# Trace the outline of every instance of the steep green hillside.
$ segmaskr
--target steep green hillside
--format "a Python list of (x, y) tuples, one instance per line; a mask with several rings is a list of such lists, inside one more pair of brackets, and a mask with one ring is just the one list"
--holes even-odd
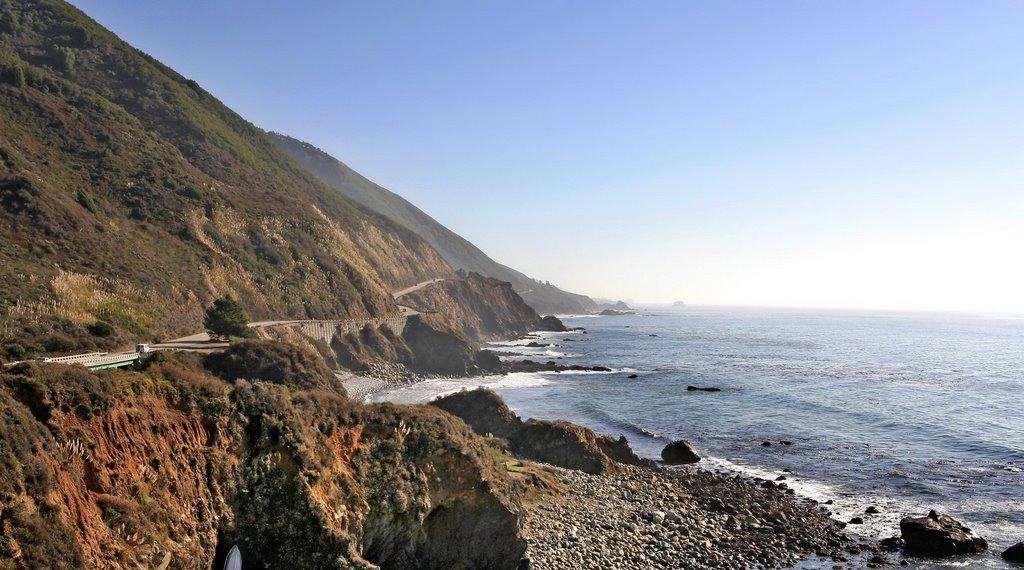
[(22, 352), (15, 342), (33, 350), (66, 350), (115, 344), (140, 335), (164, 335), (199, 330), (201, 309), (212, 297), (231, 292), (257, 317), (354, 316), (385, 314), (396, 310), (389, 291), (451, 272), (451, 268), (427, 242), (406, 228), (341, 196), (284, 154), (258, 130), (191, 81), (130, 46), (67, 3), (57, 0), (4, 0), (0, 6), (0, 347), (9, 359)]
[(400, 196), (372, 182), (340, 161), (312, 145), (278, 133), (268, 133), (269, 137), (283, 150), (327, 183), (349, 198), (411, 229), (428, 241), (453, 267), (475, 272), (512, 283), (516, 291), (539, 313), (576, 313), (596, 310), (597, 305), (586, 296), (567, 292), (544, 282), (538, 281), (493, 260), (471, 243), (441, 224), (411, 203)]

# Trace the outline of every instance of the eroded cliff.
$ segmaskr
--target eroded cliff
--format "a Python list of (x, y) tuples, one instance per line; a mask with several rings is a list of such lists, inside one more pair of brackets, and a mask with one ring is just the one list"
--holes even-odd
[(149, 360), (144, 370), (89, 372), (81, 368), (55, 365), (22, 366), (0, 376), (0, 567), (22, 568), (209, 567), (233, 544), (239, 544), (248, 567), (515, 568), (526, 548), (520, 535), (522, 483), (511, 478), (492, 449), (459, 419), (433, 407), (365, 406), (326, 390), (294, 390), (278, 375), (267, 381), (238, 380), (230, 384), (212, 376), (196, 357), (166, 356)]

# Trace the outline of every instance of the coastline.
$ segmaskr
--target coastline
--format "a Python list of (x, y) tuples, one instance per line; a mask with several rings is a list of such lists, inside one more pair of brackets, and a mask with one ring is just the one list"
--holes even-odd
[[(838, 520), (826, 505), (787, 486), (731, 468), (712, 457), (697, 465), (650, 470), (626, 465), (619, 473), (591, 474), (539, 463), (559, 482), (563, 494), (529, 505), (523, 522), (531, 567), (544, 568), (714, 568), (789, 567), (813, 561), (821, 563), (805, 567), (836, 567), (840, 563), (853, 563), (853, 567), (895, 565), (877, 539), (844, 531), (846, 524)], [(427, 382), (451, 383), (414, 403), (423, 404), (455, 392), (470, 389), (466, 380), (481, 379), (480, 387), (501, 387), (502, 382), (521, 380), (518, 376), (540, 376), (529, 371), (455, 378), (424, 377), (382, 378), (347, 373), (343, 382), (351, 397), (367, 403), (386, 400), (388, 392)], [(533, 331), (513, 340), (490, 343), (490, 347), (512, 347), (560, 333)], [(596, 374), (627, 372), (631, 369), (614, 369)]]
[[(756, 487), (752, 496), (763, 497), (772, 490), (760, 487), (785, 477), (785, 504), (813, 508), (816, 517), (803, 521), (812, 527), (822, 524), (838, 526), (853, 546), (853, 551), (843, 555), (846, 561), (818, 558), (815, 552), (798, 564), (798, 568), (830, 568), (838, 561), (846, 567), (905, 565), (931, 567), (932, 562), (890, 550), (883, 540), (900, 534), (899, 521), (904, 515), (916, 515), (938, 506), (928, 501), (909, 501), (905, 498), (874, 493), (863, 494), (830, 480), (815, 479), (793, 465), (750, 462), (741, 456), (734, 460), (706, 455), (700, 465), (686, 469), (702, 473), (716, 480), (743, 480)], [(528, 530), (527, 537), (547, 553), (535, 558), (542, 567), (579, 566), (579, 562), (559, 557), (575, 556), (583, 545), (607, 540), (629, 543), (640, 549), (646, 539), (617, 535), (601, 525), (610, 520), (637, 523), (638, 510), (618, 501), (616, 508), (597, 509), (604, 513), (601, 521), (594, 518), (595, 506), (587, 498), (592, 494), (615, 488), (615, 476), (571, 474), (561, 476), (568, 500), (560, 507), (529, 511), (528, 528), (541, 529), (536, 537)], [(493, 389), (528, 387), (558, 384), (557, 373), (541, 371), (537, 373), (482, 376), (458, 379), (423, 379), (431, 382), (419, 388), (393, 384), (366, 396), (369, 401), (391, 400), (403, 403), (424, 403), (447, 394), (480, 386)], [(561, 337), (564, 333), (536, 331), (514, 340), (491, 343), (490, 348), (515, 352), (509, 359), (557, 359), (560, 354), (568, 360), (578, 356), (572, 348), (578, 344)], [(599, 421), (596, 425), (578, 415), (558, 413), (559, 406), (540, 403), (540, 409), (530, 405), (535, 417), (575, 421), (606, 435), (618, 435), (620, 427)], [(633, 444), (640, 457), (653, 459), (670, 438), (648, 431), (633, 433), (622, 427), (630, 438), (639, 437)], [(997, 542), (987, 554), (949, 562), (956, 564), (972, 563), (995, 568), (1005, 567), (997, 556), (1003, 545)], [(602, 566), (626, 567), (602, 557), (615, 552), (589, 552), (606, 563)], [(686, 558), (698, 552), (667, 545), (666, 549)], [(635, 371), (626, 367), (588, 374), (621, 374)], [(635, 567), (650, 567), (649, 561), (640, 556)], [(574, 527), (579, 540), (565, 538)], [(636, 333), (642, 338), (658, 336), (644, 331)], [(781, 452), (788, 448), (777, 445), (766, 449)], [(792, 528), (785, 531), (800, 534), (808, 529)], [(603, 362), (592, 353), (587, 362)], [(709, 540), (720, 530), (711, 526)], [(849, 524), (852, 519), (862, 519), (865, 524)], [(550, 346), (525, 346), (539, 341)], [(560, 389), (553, 386), (555, 392), (541, 391), (546, 394), (559, 393)], [(576, 336), (574, 340), (598, 340)], [(647, 498), (639, 496), (636, 501), (643, 503)], [(639, 534), (650, 537), (641, 527)], [(598, 528), (580, 529), (589, 524)], [(661, 528), (649, 531), (669, 532)], [(656, 549), (656, 542), (646, 546)], [(794, 467), (794, 472), (783, 467)]]

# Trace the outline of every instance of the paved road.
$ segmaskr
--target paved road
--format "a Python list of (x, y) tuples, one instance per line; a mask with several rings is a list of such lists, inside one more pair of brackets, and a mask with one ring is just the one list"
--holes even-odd
[(437, 278), (422, 282), (397, 292), (393, 293), (393, 297), (397, 299), (405, 295), (419, 290), (429, 285), (440, 282), (446, 280), (443, 278)]
[[(46, 361), (70, 364), (81, 364), (94, 369), (121, 366), (137, 360), (139, 356), (138, 351), (111, 353), (92, 353), (52, 358)], [(226, 342), (215, 341), (205, 332), (201, 332), (168, 341), (150, 345), (149, 349), (153, 351), (160, 350), (180, 350), (206, 352), (221, 350), (230, 345)], [(292, 319), (290, 320), (268, 320), (249, 323), (249, 327), (256, 328), (310, 322), (310, 319)], [(445, 280), (441, 278), (436, 278), (412, 286), (394, 293), (393, 296), (396, 300), (402, 296), (419, 290), (427, 286)], [(398, 307), (403, 317), (421, 314), (416, 309), (399, 304)], [(336, 322), (340, 319), (324, 319), (319, 321)], [(350, 319), (356, 321), (360, 319)]]

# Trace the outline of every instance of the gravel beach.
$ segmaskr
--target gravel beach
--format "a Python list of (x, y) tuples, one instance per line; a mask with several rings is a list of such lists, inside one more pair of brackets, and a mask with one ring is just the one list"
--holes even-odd
[(527, 515), (525, 529), (531, 566), (538, 569), (583, 568), (647, 569), (652, 568), (758, 568), (789, 567), (808, 557), (816, 557), (826, 569), (845, 562), (857, 567), (893, 564), (882, 557), (876, 545), (858, 543), (842, 532), (842, 524), (828, 517), (823, 507), (794, 497), (782, 488), (747, 479), (687, 468), (654, 472), (631, 467), (612, 475), (593, 475), (557, 468), (554, 472), (565, 486), (565, 496), (536, 504)]

